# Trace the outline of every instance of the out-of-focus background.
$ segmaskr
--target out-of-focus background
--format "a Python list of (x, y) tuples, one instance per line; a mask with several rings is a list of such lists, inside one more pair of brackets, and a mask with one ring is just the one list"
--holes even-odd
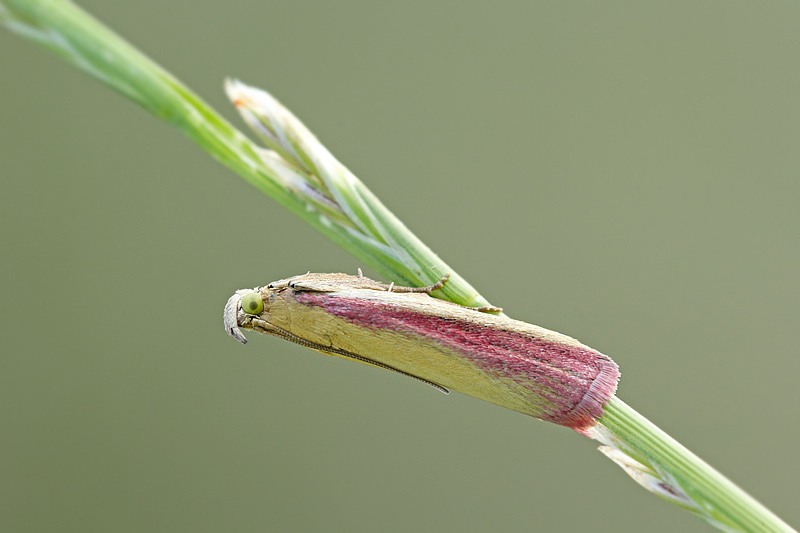
[[(623, 370), (619, 396), (797, 527), (800, 306), (800, 149), (799, 6), (787, 3), (485, 2), (276, 2), (171, 0), (145, 3), (86, 0), (79, 3), (173, 73), (235, 123), (241, 124), (222, 92), (223, 78), (233, 76), (271, 91), (431, 247), (509, 315), (574, 336), (613, 357)], [(404, 377), (322, 356), (276, 339), (255, 337), (244, 347), (223, 334), (221, 308), (232, 291), (310, 270), (355, 272), (362, 265), (221, 166), (167, 125), (43, 49), (4, 30), (0, 32), (1, 269), (0, 444), (0, 528), (8, 532), (425, 531), (711, 531), (706, 524), (644, 491), (579, 435), (465, 396), (445, 396)]]

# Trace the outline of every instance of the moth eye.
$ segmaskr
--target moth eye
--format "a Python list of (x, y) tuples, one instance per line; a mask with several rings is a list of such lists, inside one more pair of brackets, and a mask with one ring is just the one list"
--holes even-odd
[(252, 292), (245, 295), (242, 299), (242, 310), (246, 313), (256, 315), (260, 314), (264, 310), (264, 306), (263, 301), (259, 293), (255, 292)]

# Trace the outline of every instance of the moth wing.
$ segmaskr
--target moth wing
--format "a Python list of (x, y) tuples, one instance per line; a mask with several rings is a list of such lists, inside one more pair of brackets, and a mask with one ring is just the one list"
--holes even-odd
[(365, 277), (361, 277), (344, 274), (330, 274), (310, 273), (287, 279), (287, 285), (292, 289), (297, 291), (312, 292), (333, 292), (340, 291), (344, 289), (360, 289), (387, 290), (389, 286)]

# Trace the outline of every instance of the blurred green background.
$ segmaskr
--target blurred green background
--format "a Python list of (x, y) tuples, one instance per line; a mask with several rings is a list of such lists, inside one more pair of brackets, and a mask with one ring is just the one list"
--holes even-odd
[[(508, 315), (567, 333), (614, 357), (623, 371), (618, 395), (793, 525), (800, 524), (797, 496), (800, 269), (800, 150), (800, 4), (785, 2), (436, 2), (212, 1), (111, 2), (85, 0), (80, 4), (156, 60), (239, 125), (221, 90), (224, 76), (234, 76), (276, 95), (422, 239)], [(223, 334), (221, 308), (231, 292), (309, 270), (355, 272), (359, 263), (225, 169), (172, 129), (42, 48), (0, 31), (2, 190), (0, 197), (2, 352), (0, 359), (0, 530), (17, 532), (416, 531), (711, 531), (710, 526), (648, 494), (577, 434), (462, 395), (444, 396), (407, 378), (319, 355), (276, 339), (254, 337), (243, 347)]]

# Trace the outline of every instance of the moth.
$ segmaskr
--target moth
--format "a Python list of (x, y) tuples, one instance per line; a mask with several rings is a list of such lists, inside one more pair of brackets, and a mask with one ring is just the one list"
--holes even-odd
[(432, 297), (430, 293), (442, 287), (448, 278), (426, 287), (406, 287), (381, 283), (360, 275), (309, 273), (276, 281), (261, 287), (238, 290), (228, 301), (223, 315), (226, 332), (242, 343), (247, 342), (242, 330), (246, 329), (283, 338), (321, 353), (396, 372), (427, 384), (443, 392), (455, 390), (534, 417), (568, 427), (585, 434), (603, 414), (603, 406), (615, 393), (620, 373), (612, 359), (568, 336), (537, 326), (495, 314), (499, 308), (470, 308)]

